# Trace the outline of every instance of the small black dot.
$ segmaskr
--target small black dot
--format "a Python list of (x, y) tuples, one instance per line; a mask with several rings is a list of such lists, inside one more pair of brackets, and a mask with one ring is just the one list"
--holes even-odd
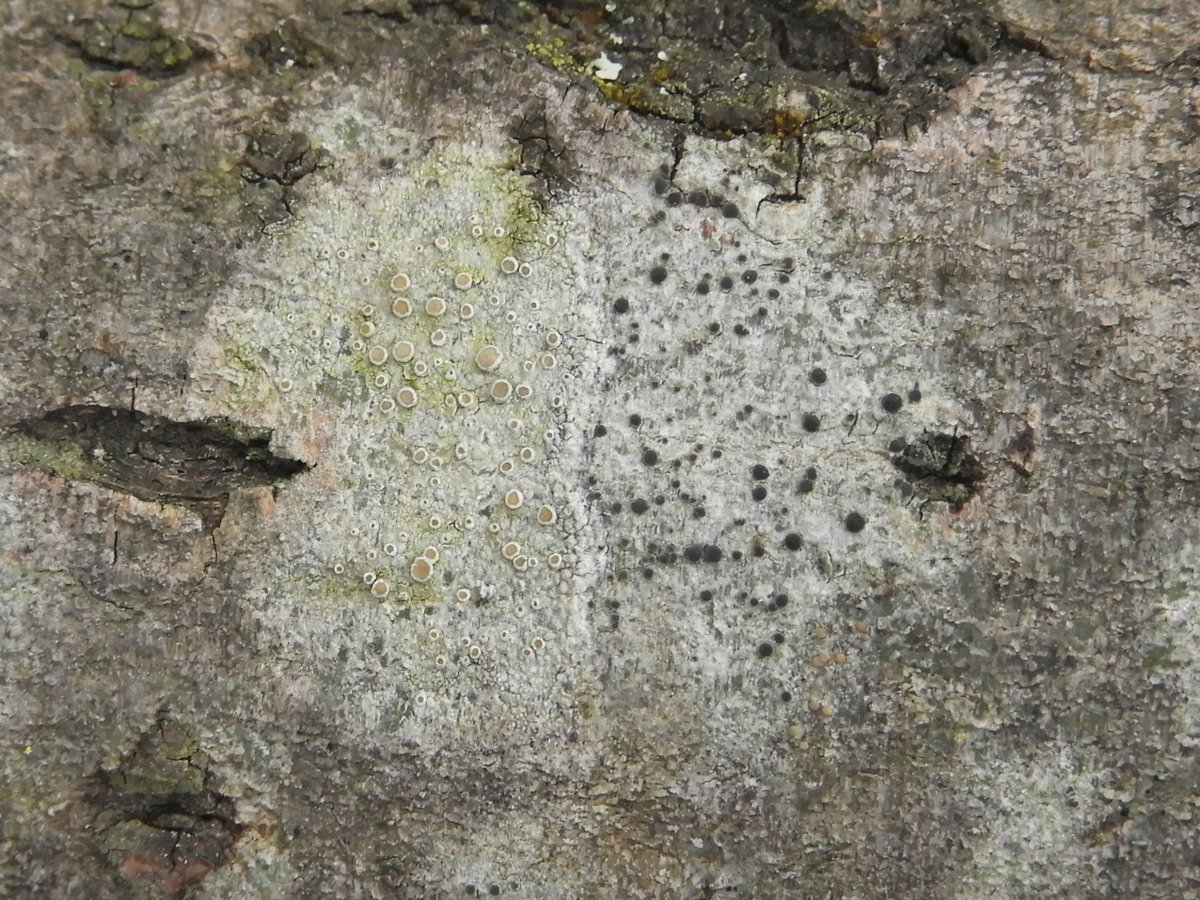
[(905, 437), (897, 437), (888, 443), (888, 450), (893, 453), (900, 453), (908, 446)]
[(723, 553), (720, 547), (712, 544), (708, 544), (703, 546), (703, 558), (706, 563), (717, 563), (722, 559)]
[(918, 403), (922, 398), (922, 392), (917, 388), (912, 388), (907, 393), (907, 398), (910, 403)]
[(706, 509), (702, 506), (698, 506), (693, 509), (692, 514), (693, 518), (698, 519), (703, 519), (706, 515)]
[(379, 167), (386, 170), (394, 168), (398, 161), (393, 157), (384, 156), (380, 158), (378, 162)]
[(760, 306), (756, 311), (756, 316), (759, 318), (765, 318), (768, 314), (768, 308), (764, 306)]
[(796, 490), (798, 494), (804, 495), (812, 492), (814, 488), (813, 482), (808, 479), (802, 479), (798, 482)]
[(803, 538), (798, 534), (793, 532), (787, 534), (784, 539), (783, 544), (785, 548), (791, 551), (796, 551), (800, 549), (803, 543)]
[(709, 453), (713, 459), (719, 459), (723, 457), (723, 451), (719, 449), (714, 449)]
[(39, 339), (44, 340), (48, 338), (49, 334), (48, 330), (44, 328), (38, 330), (38, 335)]
[(903, 401), (899, 394), (893, 393), (889, 393), (882, 396), (880, 400), (880, 406), (886, 413), (893, 414), (899, 412), (903, 405)]
[(719, 279), (719, 285), (723, 291), (728, 291), (732, 289), (733, 285), (733, 278), (729, 276), (724, 276)]
[(666, 196), (666, 202), (669, 207), (679, 207), (683, 201), (683, 194), (677, 191), (673, 191)]
[(632, 512), (638, 515), (644, 514), (649, 508), (649, 503), (645, 500), (641, 498), (636, 498), (631, 502), (630, 507)]
[(722, 325), (718, 322), (713, 322), (709, 324), (708, 329), (710, 333), (715, 335), (720, 333), (722, 330)]
[(498, 896), (501, 892), (501, 887), (497, 884), (493, 884), (489, 886), (489, 894), (494, 896)]
[(766, 552), (765, 548), (759, 544), (755, 544), (752, 551), (753, 557), (760, 558), (764, 556)]
[(735, 218), (739, 217), (739, 209), (733, 202), (727, 202), (721, 207), (722, 215), (726, 218)]
[(751, 475), (753, 479), (759, 481), (766, 480), (770, 474), (769, 469), (764, 465), (760, 463), (753, 466), (751, 470)]
[(743, 272), (741, 277), (743, 282), (747, 284), (752, 284), (756, 282), (758, 278), (758, 274), (756, 270), (748, 269)]
[(607, 434), (607, 430), (606, 426), (602, 424), (599, 424), (595, 426), (593, 433), (594, 437), (602, 437)]
[(851, 533), (857, 533), (862, 531), (865, 526), (866, 522), (865, 518), (858, 512), (852, 512), (845, 517), (844, 524), (847, 531)]
[(612, 503), (610, 509), (613, 514), (619, 514), (623, 508), (622, 504), (618, 501)]
[(703, 557), (703, 547), (698, 544), (690, 544), (684, 550), (684, 556), (687, 561), (692, 562), (699, 562)]
[(629, 300), (623, 297), (616, 300), (613, 305), (614, 312), (621, 314), (627, 313), (629, 309)]
[(768, 491), (763, 485), (757, 485), (752, 490), (752, 497), (755, 501), (760, 502), (766, 499)]
[(780, 632), (775, 632), (772, 636), (773, 641), (777, 644), (781, 644), (784, 642), (785, 638), (784, 634)]
[(654, 190), (657, 195), (663, 195), (669, 190), (670, 184), (669, 179), (661, 175), (655, 178), (654, 185)]
[(783, 690), (780, 694), (780, 699), (785, 702), (789, 702), (792, 698), (792, 694), (788, 690)]
[(651, 282), (656, 285), (662, 284), (667, 279), (667, 270), (662, 266), (655, 266), (650, 271), (649, 277)]
[(639, 427), (642, 423), (642, 419), (640, 415), (636, 414), (629, 415), (628, 421), (630, 425), (635, 428)]
[(642, 568), (642, 575), (644, 580), (652, 580), (654, 577), (654, 570), (648, 567)]
[(645, 449), (641, 458), (644, 465), (651, 466), (658, 464), (659, 459), (657, 452), (652, 449)]
[(749, 330), (744, 324), (738, 323), (734, 328), (734, 332), (739, 336), (746, 336), (750, 334)]
[(823, 385), (827, 380), (827, 375), (824, 369), (819, 367), (811, 370), (809, 374), (809, 381), (815, 385)]
[(805, 470), (804, 477), (811, 481), (815, 481), (817, 479), (818, 475), (816, 468), (810, 466)]
[(695, 289), (699, 295), (705, 295), (709, 294), (711, 287), (710, 283), (706, 280), (698, 283)]
[(802, 426), (805, 431), (811, 433), (815, 433), (819, 431), (820, 427), (820, 420), (818, 416), (809, 412), (802, 417)]
[(774, 300), (780, 298), (780, 293), (776, 288), (772, 288), (767, 291), (767, 298)]
[(771, 656), (774, 651), (774, 645), (769, 642), (763, 642), (758, 645), (756, 652), (760, 658), (765, 658)]
[(700, 190), (689, 192), (686, 199), (689, 204), (698, 207), (707, 205), (708, 201), (708, 197), (707, 192)]
[(654, 499), (655, 505), (661, 506), (665, 504), (666, 498), (662, 495), (657, 495)]
[(706, 589), (700, 592), (700, 597), (701, 601), (706, 602), (711, 602), (713, 598), (713, 591)]
[(780, 609), (788, 605), (789, 599), (786, 594), (780, 593), (774, 599), (774, 606), (776, 609)]

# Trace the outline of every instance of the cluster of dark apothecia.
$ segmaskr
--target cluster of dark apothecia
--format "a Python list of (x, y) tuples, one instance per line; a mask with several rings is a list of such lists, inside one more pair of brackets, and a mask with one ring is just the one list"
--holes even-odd
[[(589, 501), (617, 530), (612, 582), (656, 584), (691, 570), (686, 582), (704, 581), (706, 570), (726, 586), (715, 594), (724, 604), (735, 598), (755, 617), (784, 609), (806, 571), (829, 577), (859, 558), (855, 548), (870, 541), (896, 542), (895, 508), (912, 500), (963, 503), (975, 492), (984, 472), (965, 438), (930, 430), (921, 386), (909, 377), (889, 380), (885, 363), (854, 371), (860, 348), (877, 361), (906, 355), (886, 328), (863, 334), (856, 349), (853, 327), (838, 331), (842, 345), (833, 350), (824, 334), (836, 316), (842, 286), (824, 287), (837, 276), (809, 262), (772, 254), (776, 245), (759, 241), (735, 204), (719, 191), (674, 189), (667, 170), (656, 176), (653, 190), (665, 206), (648, 215), (649, 231), (641, 262), (608, 299), (610, 377), (602, 390), (631, 400), (622, 417), (592, 425), (593, 454), (605, 464), (590, 481)], [(781, 627), (749, 645), (758, 659), (777, 658), (786, 635)], [(845, 661), (845, 646), (829, 646), (808, 660), (819, 670)], [(754, 364), (766, 356), (778, 392), (756, 391)], [(844, 643), (866, 635), (870, 627), (859, 619), (828, 639)], [(613, 629), (638, 612), (610, 599), (606, 611)], [(730, 572), (739, 571), (752, 590), (730, 596)], [(712, 604), (715, 591), (705, 587), (700, 602)], [(920, 370), (914, 357), (904, 367)], [(733, 401), (739, 393), (756, 402)]]

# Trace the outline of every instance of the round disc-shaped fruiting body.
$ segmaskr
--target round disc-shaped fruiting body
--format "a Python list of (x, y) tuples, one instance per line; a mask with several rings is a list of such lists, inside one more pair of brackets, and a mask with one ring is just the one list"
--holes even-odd
[(527, 262), (521, 262), (518, 268), (518, 274), (522, 277), (529, 278), (533, 273), (533, 266)]
[(440, 551), (435, 547), (431, 545), (424, 548), (421, 555), (424, 558), (428, 560), (432, 563), (436, 563), (440, 558)]
[(512, 510), (518, 510), (523, 504), (524, 497), (522, 492), (517, 489), (511, 489), (504, 494), (504, 502), (507, 507)]
[(488, 344), (481, 348), (475, 355), (475, 361), (476, 365), (481, 371), (488, 372), (494, 372), (499, 368), (503, 359), (503, 353), (494, 345)]
[(557, 514), (553, 507), (546, 505), (541, 505), (537, 511), (536, 516), (537, 522), (542, 525), (549, 525), (554, 524), (557, 520)]
[(410, 387), (406, 386), (399, 391), (396, 396), (396, 402), (402, 407), (408, 409), (415, 407), (418, 401), (417, 393)]
[(506, 559), (511, 560), (520, 554), (520, 546), (516, 541), (511, 541), (504, 544), (501, 548), (501, 553)]
[(507, 256), (501, 260), (500, 266), (501, 272), (507, 275), (511, 275), (516, 274), (520, 266), (519, 262), (515, 257)]
[(460, 272), (455, 275), (453, 282), (456, 289), (463, 290), (468, 290), (473, 284), (473, 278), (468, 272)]
[(415, 346), (411, 341), (403, 340), (395, 343), (392, 348), (392, 356), (398, 362), (405, 363), (411, 361), (415, 354)]
[(408, 290), (411, 285), (411, 282), (408, 275), (404, 273), (398, 273), (390, 279), (390, 284), (392, 291), (401, 292)]
[(562, 337), (559, 332), (552, 330), (545, 334), (544, 339), (547, 346), (552, 349), (558, 348), (562, 343)]
[(370, 338), (376, 333), (376, 325), (371, 321), (365, 321), (359, 324), (358, 331), (359, 335), (365, 338)]
[(533, 391), (531, 386), (525, 383), (519, 383), (514, 390), (515, 395), (520, 399), (529, 399), (532, 395)]
[(447, 342), (447, 334), (444, 329), (439, 328), (433, 330), (429, 336), (430, 344), (435, 347), (443, 347)]
[(497, 402), (502, 403), (506, 402), (511, 398), (513, 390), (511, 383), (504, 379), (500, 379), (493, 383), (489, 392), (492, 399)]
[(382, 365), (387, 361), (388, 355), (388, 351), (385, 347), (378, 345), (374, 345), (368, 351), (367, 356), (369, 361), (374, 365)]
[(415, 559), (410, 566), (410, 576), (416, 581), (420, 583), (425, 583), (429, 581), (433, 573), (433, 563), (423, 556)]
[(390, 586), (387, 581), (380, 579), (376, 579), (372, 584), (370, 588), (372, 595), (381, 598), (385, 597), (389, 594)]
[(412, 454), (412, 460), (417, 464), (422, 465), (429, 461), (430, 455), (428, 450), (423, 447), (417, 447)]
[(425, 312), (430, 316), (435, 318), (444, 315), (448, 307), (444, 298), (434, 296), (427, 299), (424, 306)]
[(436, 249), (440, 251), (444, 251), (448, 249), (450, 244), (448, 238), (443, 235), (440, 235), (435, 237), (433, 242)]
[(519, 456), (522, 461), (526, 463), (530, 463), (534, 461), (536, 457), (535, 452), (532, 447), (522, 447), (519, 453)]
[(412, 302), (407, 298), (401, 297), (394, 300), (391, 306), (392, 313), (399, 318), (406, 318), (412, 315), (414, 308)]
[(475, 308), (473, 304), (469, 303), (464, 303), (460, 305), (459, 312), (459, 318), (463, 321), (468, 321), (474, 318), (475, 312)]

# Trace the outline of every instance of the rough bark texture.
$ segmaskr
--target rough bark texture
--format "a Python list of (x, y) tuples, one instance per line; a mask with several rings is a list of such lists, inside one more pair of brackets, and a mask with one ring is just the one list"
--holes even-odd
[(0, 894), (17, 897), (711, 897), (1187, 897), (1200, 893), (1200, 583), (1197, 579), (1198, 93), (1200, 6), (1144, 3), (698, 2), (625, 3), (360, 0), (297, 3), (7, 2), (0, 11), (0, 306), (8, 332), (0, 348)]

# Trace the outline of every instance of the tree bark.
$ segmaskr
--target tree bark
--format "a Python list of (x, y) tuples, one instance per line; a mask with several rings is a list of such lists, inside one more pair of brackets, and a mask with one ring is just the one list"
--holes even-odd
[(37, 897), (758, 896), (767, 897), (1190, 896), (1200, 889), (1198, 726), (1197, 435), (1197, 9), (1128, 4), (770, 2), (531, 3), (389, 0), (214, 4), (10, 0), (0, 12), (0, 220), (0, 486), (0, 642), (0, 893)]

